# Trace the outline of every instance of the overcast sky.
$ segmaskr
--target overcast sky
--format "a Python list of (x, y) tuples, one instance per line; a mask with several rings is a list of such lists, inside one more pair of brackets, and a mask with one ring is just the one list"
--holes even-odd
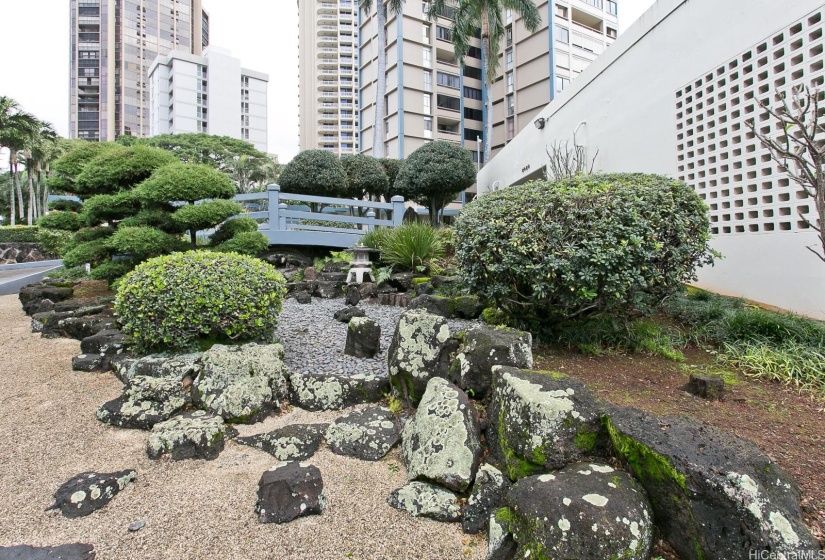
[[(204, 5), (210, 16), (210, 41), (213, 45), (229, 49), (245, 68), (269, 73), (269, 152), (278, 154), (281, 162), (290, 160), (298, 151), (298, 27), (297, 4), (295, 0), (204, 0)], [(69, 0), (2, 0), (0, 23), (0, 53), (4, 54), (0, 74), (0, 94), (11, 97), (36, 116), (53, 124), (60, 135), (68, 137), (69, 13)], [(627, 29), (655, 0), (618, 0), (621, 30)]]

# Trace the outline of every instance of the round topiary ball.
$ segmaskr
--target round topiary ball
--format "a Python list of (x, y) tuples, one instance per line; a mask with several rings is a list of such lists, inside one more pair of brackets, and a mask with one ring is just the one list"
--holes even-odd
[(232, 253), (218, 253), (203, 251), (189, 251), (150, 259), (139, 265), (120, 282), (115, 303), (115, 310), (126, 334), (133, 338), (139, 350), (178, 349), (182, 350), (217, 342), (258, 340), (267, 341), (272, 339), (286, 291), (285, 278), (267, 263), (257, 259)]

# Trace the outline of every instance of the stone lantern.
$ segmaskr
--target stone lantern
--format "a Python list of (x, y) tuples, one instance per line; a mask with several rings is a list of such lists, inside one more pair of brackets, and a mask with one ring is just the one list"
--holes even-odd
[(361, 243), (351, 249), (354, 255), (353, 261), (350, 264), (350, 269), (346, 281), (348, 283), (356, 282), (360, 284), (364, 282), (364, 277), (366, 274), (372, 282), (375, 282), (375, 278), (372, 272), (371, 263), (369, 256), (371, 252), (376, 252), (376, 250), (365, 246)]

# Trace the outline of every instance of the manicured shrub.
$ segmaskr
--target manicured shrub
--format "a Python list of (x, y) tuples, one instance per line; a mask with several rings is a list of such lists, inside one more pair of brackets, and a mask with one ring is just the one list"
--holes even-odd
[(255, 256), (265, 252), (269, 246), (269, 242), (266, 236), (258, 231), (252, 232), (242, 232), (238, 233), (230, 239), (214, 247), (213, 250), (221, 252), (232, 252), (242, 254)]
[(224, 254), (202, 251), (191, 251), (151, 259), (139, 265), (120, 281), (114, 307), (125, 333), (133, 338), (140, 349), (191, 349), (204, 340), (212, 341), (271, 340), (285, 293), (285, 281), (282, 275), (269, 265), (255, 258), (229, 253)]
[(137, 227), (120, 227), (113, 236), (106, 240), (106, 247), (114, 252), (125, 254), (138, 261), (151, 257), (165, 254), (177, 250), (186, 249), (186, 244), (177, 237), (166, 233), (154, 228), (145, 226)]
[(38, 232), (39, 228), (35, 226), (0, 226), (0, 243), (36, 243), (38, 240)]
[(254, 219), (246, 217), (239, 217), (224, 222), (219, 226), (217, 230), (210, 238), (211, 244), (218, 245), (228, 240), (239, 233), (250, 232), (258, 232), (258, 224)]
[(704, 204), (687, 184), (661, 176), (637, 174), (614, 174), (610, 175), (583, 175), (554, 182), (539, 181), (508, 188), (482, 197), (467, 206), (459, 216), (455, 228), (457, 261), (471, 291), (494, 302), (523, 327), (538, 330), (556, 325), (564, 319), (601, 315), (623, 317), (650, 312), (685, 283), (695, 279), (697, 267), (713, 263), (714, 255), (708, 246), (709, 222)]
[(39, 227), (50, 229), (68, 231), (76, 231), (84, 227), (85, 224), (84, 215), (70, 212), (52, 212), (41, 217), (37, 223)]
[(124, 191), (114, 194), (102, 194), (93, 196), (87, 199), (84, 204), (84, 211), (83, 215), (87, 226), (96, 226), (107, 222), (111, 223), (120, 221), (139, 212), (140, 208), (139, 203), (133, 191)]
[(356, 154), (346, 156), (341, 159), (347, 178), (347, 186), (345, 196), (355, 198), (361, 198), (366, 195), (371, 199), (378, 199), (387, 193), (389, 183), (387, 175), (379, 160), (370, 156)]
[(180, 234), (186, 230), (174, 220), (170, 210), (156, 209), (143, 209), (136, 214), (123, 219), (118, 224), (119, 227), (135, 227), (146, 226), (158, 229), (167, 233)]
[(234, 185), (228, 176), (206, 165), (185, 164), (176, 162), (158, 169), (135, 189), (138, 198), (146, 205), (166, 205), (173, 201), (183, 201), (191, 203), (205, 199), (225, 199), (233, 197), (236, 190)]
[(130, 260), (126, 261), (109, 261), (102, 263), (90, 271), (90, 278), (94, 280), (104, 280), (111, 284), (132, 270), (135, 266), (133, 261)]
[(283, 192), (308, 195), (335, 197), (347, 196), (347, 176), (340, 160), (332, 153), (322, 150), (306, 150), (299, 153), (288, 163), (284, 167), (279, 178), (279, 183)]
[(128, 148), (118, 147), (109, 149), (86, 164), (81, 172), (76, 176), (74, 190), (82, 198), (96, 194), (105, 194), (114, 193), (122, 189), (128, 189), (149, 177), (157, 169), (177, 161), (173, 154), (163, 150), (144, 146), (136, 145)]
[(37, 232), (37, 243), (45, 254), (55, 257), (61, 257), (69, 248), (74, 246), (73, 244), (74, 236), (71, 232), (62, 230), (52, 230), (40, 228)]
[(57, 199), (48, 203), (48, 207), (50, 211), (76, 212), (80, 212), (83, 208), (83, 203), (76, 200), (64, 199)]
[(112, 252), (107, 246), (107, 239), (96, 239), (91, 241), (79, 244), (74, 247), (63, 256), (64, 267), (70, 268), (82, 265), (86, 263), (93, 265), (109, 260), (111, 256)]
[(171, 215), (173, 220), (182, 230), (200, 230), (210, 228), (226, 220), (231, 217), (241, 213), (243, 209), (238, 203), (227, 200), (212, 200), (196, 205), (192, 204), (184, 206), (180, 208)]
[(104, 227), (87, 227), (77, 231), (73, 235), (73, 244), (78, 244), (83, 243), (97, 239), (102, 239), (111, 236), (115, 231), (115, 229), (111, 227), (108, 226)]

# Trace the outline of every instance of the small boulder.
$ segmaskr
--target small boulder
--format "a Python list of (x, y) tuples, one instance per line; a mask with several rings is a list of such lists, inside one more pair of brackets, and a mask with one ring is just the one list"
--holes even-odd
[(219, 416), (202, 411), (195, 411), (186, 413), (157, 424), (153, 427), (148, 439), (147, 454), (150, 459), (158, 459), (168, 453), (173, 461), (193, 458), (211, 460), (216, 458), (223, 449), (226, 435), (226, 429), (223, 419)]
[(354, 457), (362, 460), (376, 461), (383, 457), (400, 439), (397, 421), (390, 411), (383, 407), (373, 406), (351, 412), (335, 420), (327, 429), (325, 438), (331, 450), (336, 454)]
[(341, 281), (333, 281), (321, 280), (316, 283), (317, 285), (313, 294), (324, 299), (331, 299), (341, 297), (344, 295)]
[(38, 547), (34, 547), (27, 545), (19, 545), (4, 547), (0, 547), (0, 559), (5, 560), (95, 560), (96, 554), (93, 545), (82, 543), (71, 543), (57, 546)]
[(80, 344), (81, 352), (88, 356), (94, 355), (100, 359), (100, 369), (93, 371), (103, 371), (108, 370), (111, 366), (112, 359), (123, 355), (127, 352), (126, 348), (127, 338), (121, 331), (113, 329), (105, 329), (82, 339)]
[(373, 358), (380, 350), (380, 342), (381, 332), (380, 325), (371, 319), (366, 317), (353, 317), (348, 325), (344, 354), (354, 356), (360, 358)]
[(60, 283), (43, 282), (25, 286), (19, 290), (18, 297), (23, 307), (24, 311), (27, 315), (32, 315), (39, 306), (41, 302), (48, 299), (53, 304), (67, 300), (73, 297), (72, 282)]
[(111, 330), (117, 328), (117, 322), (112, 316), (92, 316), (90, 317), (72, 317), (64, 319), (58, 321), (59, 336), (81, 340), (103, 331)]
[(317, 280), (318, 273), (314, 267), (308, 267), (304, 269), (303, 281), (313, 281)]
[(193, 388), (193, 400), (210, 412), (221, 415), (224, 419), (234, 422), (244, 423), (255, 422), (263, 418), (280, 406), (278, 399), (286, 396), (286, 368), (283, 362), (283, 347), (279, 344), (266, 345), (251, 343), (240, 346), (215, 345), (202, 355), (203, 369), (195, 380)]
[(189, 354), (161, 355), (150, 355), (138, 358), (129, 358), (113, 360), (112, 365), (116, 377), (125, 383), (129, 382), (132, 378), (140, 376), (183, 380), (187, 378), (193, 381), (202, 368), (201, 361), (202, 353), (191, 353)]
[(323, 480), (318, 468), (307, 463), (290, 462), (272, 468), (264, 473), (259, 482), (255, 512), (260, 523), (285, 523), (306, 515), (322, 513), (326, 506), (326, 500), (323, 493)]
[(333, 316), (334, 320), (344, 323), (349, 323), (353, 318), (358, 317), (365, 317), (366, 315), (363, 309), (355, 306), (349, 306), (339, 310), (335, 312)]
[(289, 401), (295, 406), (311, 411), (338, 410), (358, 404), (379, 402), (390, 389), (389, 378), (368, 374), (340, 375), (336, 374), (314, 373), (291, 373), (290, 379)]
[(649, 560), (652, 541), (652, 512), (643, 488), (630, 475), (601, 464), (576, 463), (551, 474), (535, 475), (518, 480), (506, 497), (506, 514), (496, 516), (507, 519), (506, 525), (518, 546), (517, 557), (524, 558), (531, 554), (544, 558), (608, 559)]
[(92, 355), (82, 354), (72, 358), (72, 371), (91, 372), (96, 372), (105, 371), (104, 362), (103, 358), (97, 355)]
[(747, 558), (749, 554), (771, 554), (778, 558), (802, 557), (801, 554), (820, 550), (819, 544), (803, 525), (799, 501), (799, 492), (793, 480), (765, 454), (750, 442), (687, 418), (679, 417), (656, 417), (632, 408), (617, 408), (610, 411), (606, 422), (613, 448), (646, 490), (655, 513), (656, 523), (663, 536), (684, 560), (718, 560), (734, 558)]
[(75, 309), (64, 311), (50, 311), (42, 313), (36, 313), (32, 315), (31, 324), (31, 328), (32, 332), (40, 332), (42, 338), (57, 338), (66, 336), (61, 327), (61, 323), (67, 319), (87, 317), (100, 314), (105, 308), (101, 305), (89, 305)]
[(416, 297), (424, 295), (430, 295), (434, 293), (435, 289), (430, 282), (422, 282), (414, 286), (414, 290)]
[(109, 473), (84, 472), (77, 475), (60, 486), (54, 495), (56, 503), (48, 509), (59, 509), (66, 518), (76, 518), (88, 515), (109, 503), (116, 494), (125, 488), (127, 484), (135, 480), (137, 473), (133, 468), (121, 471)]
[(364, 282), (358, 288), (361, 298), (364, 299), (372, 298), (377, 296), (377, 285), (373, 282)]
[(398, 273), (392, 274), (389, 280), (389, 284), (391, 285), (399, 291), (404, 292), (412, 291), (412, 286), (414, 274), (410, 272), (404, 272), (402, 273)]
[(531, 369), (533, 365), (532, 349), (532, 337), (531, 333), (503, 327), (494, 328), (484, 325), (476, 325), (467, 330), (457, 354), (451, 365), (449, 373), (450, 379), (466, 392), (478, 400), (486, 397), (492, 385), (492, 368), (497, 365), (509, 366), (522, 369)]
[(443, 317), (431, 314), (423, 310), (417, 309), (404, 312), (399, 318), (388, 353), (388, 366), (391, 383), (398, 393), (414, 403), (418, 402), (426, 389), (428, 380), (433, 377), (441, 377), (446, 376), (452, 352), (457, 348), (458, 342), (450, 338), (450, 331), (446, 321)]
[(509, 477), (514, 481), (529, 475), (561, 468), (573, 462), (604, 454), (607, 437), (601, 422), (603, 404), (578, 380), (560, 373), (531, 371), (502, 366), (494, 366), (492, 394), (488, 412), (490, 426), (487, 432), (491, 453), (503, 466)]
[(312, 297), (310, 293), (306, 291), (300, 291), (294, 293), (292, 297), (296, 300), (297, 303), (302, 304), (310, 304), (312, 300)]
[(279, 460), (284, 461), (304, 460), (310, 458), (318, 449), (324, 437), (328, 424), (293, 424), (267, 433), (245, 437), (234, 438), (238, 443), (263, 450)]
[[(517, 547), (512, 535), (509, 531), (509, 526), (507, 522), (509, 519), (509, 512), (506, 508), (502, 508), (491, 515), (488, 522), (488, 550), (486, 560), (514, 560), (516, 557)], [(501, 515), (501, 521), (497, 516)]]
[(189, 399), (180, 380), (168, 377), (135, 376), (131, 379), (126, 387), (123, 396), (103, 404), (97, 411), (96, 416), (99, 421), (122, 428), (143, 429), (150, 429), (156, 424), (169, 419), (186, 405)]
[(720, 400), (723, 396), (725, 388), (725, 383), (722, 377), (716, 375), (691, 373), (688, 385), (688, 391), (693, 394), (702, 398), (710, 400)]
[(351, 283), (347, 285), (345, 301), (348, 306), (355, 306), (360, 302), (361, 298), (361, 294), (359, 290), (359, 284), (355, 283)]
[(472, 489), (462, 515), (462, 528), (465, 533), (473, 534), (481, 532), (487, 527), (490, 517), (503, 503), (505, 497), (511, 486), (510, 481), (497, 469), (491, 465), (485, 464), (478, 469)]
[(415, 517), (425, 517), (444, 522), (450, 522), (459, 520), (461, 513), (459, 498), (453, 493), (436, 485), (423, 482), (413, 481), (392, 492), (387, 500), (388, 504), (395, 508), (406, 512)]
[(424, 479), (440, 484), (452, 490), (464, 492), (474, 480), (482, 453), (479, 418), (475, 408), (464, 393), (457, 387), (444, 378), (431, 378), (413, 419), (405, 424), (402, 434), (402, 455), (409, 480)]
[(450, 309), (451, 305), (451, 299), (443, 296), (424, 294), (411, 299), (408, 306), (411, 309), (421, 309), (425, 310), (429, 313), (447, 318), (453, 317)]

